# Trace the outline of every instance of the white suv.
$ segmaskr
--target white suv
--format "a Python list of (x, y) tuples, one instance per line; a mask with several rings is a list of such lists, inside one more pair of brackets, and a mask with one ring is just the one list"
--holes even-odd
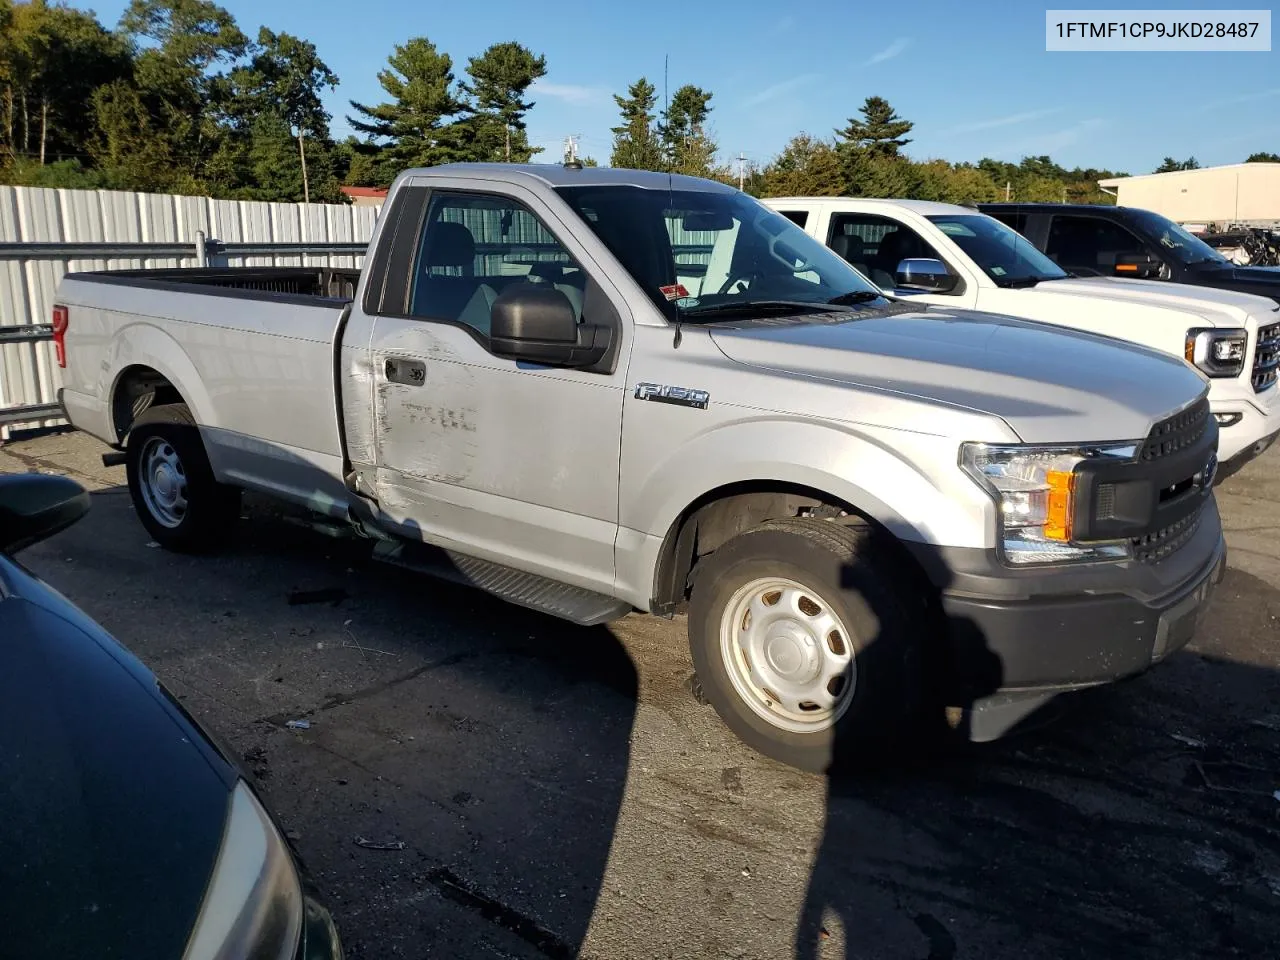
[(1211, 408), (1219, 426), (1220, 480), (1268, 448), (1280, 432), (1280, 396), (1274, 360), (1280, 351), (1280, 306), (1270, 298), (1201, 286), (1114, 278), (1081, 278), (1070, 275), (1009, 226), (972, 208), (937, 202), (883, 199), (804, 197), (771, 199), (763, 201), (833, 249), (878, 286), (896, 296), (939, 306), (970, 308), (1109, 335), (1179, 355), (1209, 379)]

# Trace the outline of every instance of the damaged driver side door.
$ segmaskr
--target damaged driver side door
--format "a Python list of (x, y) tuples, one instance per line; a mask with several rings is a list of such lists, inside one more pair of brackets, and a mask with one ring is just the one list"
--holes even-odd
[[(505, 183), (489, 189), (437, 189), (434, 181), (417, 234), (401, 311), (384, 312), (373, 320), (371, 344), (377, 497), (386, 519), (405, 535), (602, 592), (613, 587), (621, 422), (628, 342), (618, 309), (592, 277), (596, 269), (563, 222), (533, 193)], [(591, 323), (614, 322), (624, 349), (612, 374), (540, 365), (496, 356), (489, 348), (490, 317), (494, 301), (509, 285), (542, 282), (565, 294), (579, 316), (592, 312)]]

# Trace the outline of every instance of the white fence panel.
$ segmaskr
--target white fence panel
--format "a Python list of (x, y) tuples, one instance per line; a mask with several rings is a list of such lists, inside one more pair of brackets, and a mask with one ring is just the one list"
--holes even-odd
[[(117, 248), (93, 259), (38, 248), (5, 253), (0, 259), (0, 337), (21, 327), (49, 323), (58, 281), (72, 271), (190, 267), (198, 266), (197, 242), (200, 236), (226, 244), (313, 243), (320, 247), (337, 243), (365, 243), (370, 239), (380, 207), (339, 204), (301, 204), (214, 200), (209, 198), (108, 191), (69, 190), (0, 186), (0, 244), (65, 244), (108, 243)], [(51, 343), (44, 341), (0, 343), (0, 439), (7, 437), (12, 417), (5, 416), (5, 409), (55, 403), (60, 380)], [(324, 253), (288, 251), (240, 254), (231, 249), (214, 257), (210, 264), (233, 266), (306, 266), (359, 267), (364, 257), (346, 252)], [(47, 417), (22, 422), (23, 426), (55, 425), (61, 420)], [(142, 245), (171, 244), (161, 252)]]

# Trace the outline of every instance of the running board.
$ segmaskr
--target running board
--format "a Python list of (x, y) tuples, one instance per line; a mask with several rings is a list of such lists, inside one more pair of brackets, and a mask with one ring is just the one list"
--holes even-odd
[(508, 602), (555, 616), (583, 626), (593, 626), (616, 620), (633, 611), (631, 605), (611, 597), (488, 561), (471, 557), (451, 551), (408, 542), (383, 540), (374, 545), (373, 558), (394, 565), (486, 591)]

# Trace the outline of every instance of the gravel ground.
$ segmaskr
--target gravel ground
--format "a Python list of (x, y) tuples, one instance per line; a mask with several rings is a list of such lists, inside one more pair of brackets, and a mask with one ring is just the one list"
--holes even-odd
[[(1219, 488), (1231, 563), (1202, 633), (1188, 649), (1139, 679), (1071, 698), (1054, 724), (1000, 743), (956, 751), (920, 767), (835, 783), (782, 767), (742, 747), (691, 694), (683, 624), (634, 616), (604, 628), (583, 629), (363, 559), (350, 545), (295, 526), (273, 505), (249, 499), (236, 543), (220, 556), (188, 559), (154, 548), (133, 514), (120, 469), (100, 466), (101, 445), (85, 435), (63, 432), (0, 446), (0, 472), (35, 469), (72, 475), (95, 491), (92, 511), (80, 524), (23, 554), (25, 562), (132, 648), (239, 755), (292, 832), (336, 917), (349, 957), (676, 958), (1137, 958), (1275, 956), (1280, 933), (1280, 554), (1280, 453), (1268, 454)], [(367, 849), (356, 840), (404, 842), (403, 850)]]

